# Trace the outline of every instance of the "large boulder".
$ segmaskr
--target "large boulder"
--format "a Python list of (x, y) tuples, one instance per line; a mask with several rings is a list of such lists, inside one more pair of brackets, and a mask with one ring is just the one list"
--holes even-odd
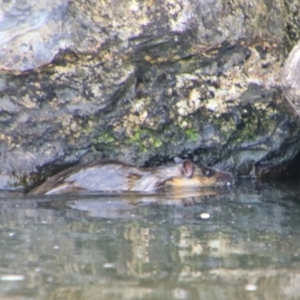
[(293, 109), (298, 116), (300, 113), (300, 40), (292, 50), (287, 59), (285, 63), (283, 68), (281, 78), (282, 84), (282, 88), (285, 97)]
[(152, 165), (167, 162), (176, 156), (187, 156), (207, 164), (225, 168), (240, 176), (279, 176), (299, 172), (291, 167), (300, 149), (300, 132), (297, 115), (293, 113), (282, 94), (280, 82), (281, 69), (289, 51), (299, 38), (300, 20), (296, 12), (298, 0), (281, 2), (268, 0), (238, 1), (233, 2), (188, 0), (134, 1), (123, 0), (101, 1), (61, 0), (36, 2), (32, 0), (21, 1), (4, 1), (0, 8), (0, 128), (0, 187), (16, 185), (31, 186), (36, 184), (63, 167), (76, 163), (80, 160), (109, 157), (140, 165)]

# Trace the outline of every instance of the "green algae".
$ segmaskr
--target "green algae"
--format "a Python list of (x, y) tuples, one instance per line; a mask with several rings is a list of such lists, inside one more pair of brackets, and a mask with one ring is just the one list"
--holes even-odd
[(184, 130), (183, 133), (186, 137), (187, 140), (193, 142), (197, 142), (199, 139), (199, 132), (194, 128), (191, 128)]
[(116, 140), (114, 136), (111, 132), (106, 132), (102, 133), (95, 138), (93, 139), (93, 143), (102, 144), (104, 144), (105, 145), (114, 143)]

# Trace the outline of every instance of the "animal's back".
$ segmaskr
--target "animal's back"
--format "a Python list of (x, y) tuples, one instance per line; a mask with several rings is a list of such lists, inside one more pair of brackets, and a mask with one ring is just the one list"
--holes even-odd
[(138, 168), (118, 162), (112, 161), (103, 161), (99, 162), (96, 162), (78, 165), (70, 168), (53, 176), (40, 186), (33, 190), (30, 194), (52, 194), (74, 192), (82, 190), (97, 191), (119, 191), (130, 190), (136, 177), (141, 177), (142, 173)]

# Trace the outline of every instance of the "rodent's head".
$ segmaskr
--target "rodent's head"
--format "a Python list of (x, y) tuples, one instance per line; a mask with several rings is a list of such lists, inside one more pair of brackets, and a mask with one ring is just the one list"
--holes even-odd
[(231, 186), (233, 183), (233, 177), (230, 173), (215, 169), (207, 167), (203, 165), (197, 165), (188, 159), (182, 160), (175, 159), (181, 172), (182, 177), (174, 177), (170, 180), (170, 184), (176, 186), (192, 186), (201, 187), (224, 186)]

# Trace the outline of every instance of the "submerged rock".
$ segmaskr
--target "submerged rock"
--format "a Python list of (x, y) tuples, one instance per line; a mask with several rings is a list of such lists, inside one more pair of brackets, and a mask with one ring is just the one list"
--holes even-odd
[(148, 1), (144, 2), (123, 0), (103, 1), (45, 1), (37, 5), (35, 1), (28, 0), (21, 2), (4, 2), (0, 9), (0, 22), (3, 26), (0, 35), (0, 166), (2, 176), (13, 176), (14, 184), (34, 185), (61, 169), (75, 163), (101, 157), (112, 158), (139, 165), (154, 165), (168, 162), (175, 156), (187, 157), (228, 170), (239, 176), (261, 176), (260, 168), (271, 170), (269, 166), (286, 166), (294, 161), (300, 148), (298, 117), (292, 113), (281, 91), (280, 80), (281, 68), (289, 50), (299, 38), (299, 15), (294, 13), (298, 1), (287, 1), (285, 6), (272, 1), (259, 0), (230, 2), (188, 0)]

